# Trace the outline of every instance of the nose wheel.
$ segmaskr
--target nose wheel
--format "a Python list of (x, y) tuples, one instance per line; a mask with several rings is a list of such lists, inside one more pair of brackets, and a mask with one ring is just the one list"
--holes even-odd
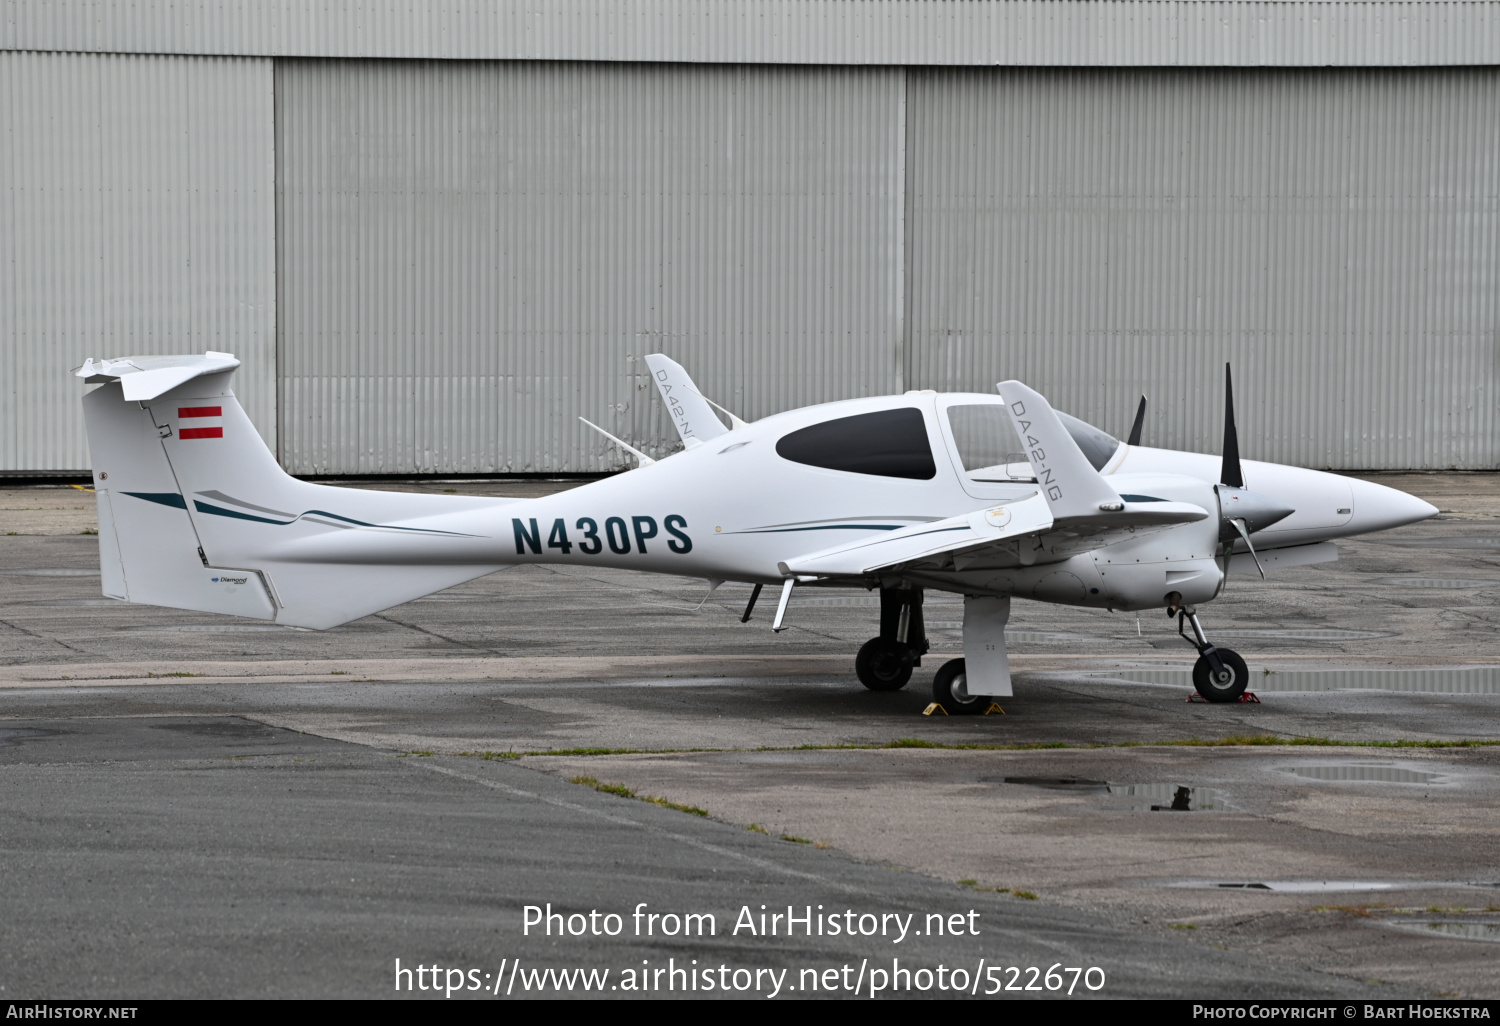
[(1202, 656), (1195, 662), (1192, 673), (1195, 689), (1207, 701), (1213, 703), (1237, 702), (1246, 691), (1249, 680), (1249, 673), (1246, 663), (1238, 653), (1225, 649), (1215, 649), (1221, 668), (1215, 669), (1207, 656)]
[[(1237, 703), (1246, 692), (1249, 681), (1249, 671), (1244, 659), (1232, 650), (1217, 648), (1209, 643), (1193, 607), (1179, 604), (1181, 599), (1173, 592), (1167, 615), (1177, 615), (1180, 635), (1198, 650), (1200, 656), (1193, 666), (1192, 677), (1195, 688), (1205, 701), (1212, 703)], [(1190, 625), (1194, 636), (1188, 637), (1185, 628)]]

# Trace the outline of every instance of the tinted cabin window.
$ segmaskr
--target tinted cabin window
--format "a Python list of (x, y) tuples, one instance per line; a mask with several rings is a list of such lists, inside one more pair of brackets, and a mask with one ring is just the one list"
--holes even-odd
[(1006, 482), (1031, 477), (1031, 472), (1024, 449), (1006, 409), (1002, 404), (951, 405), (946, 412), (964, 470), (970, 479), (981, 482)]
[(1058, 417), (1084, 455), (1096, 470), (1102, 470), (1120, 445), (1118, 440), (1092, 425), (1059, 411)]
[[(966, 474), (974, 481), (1011, 481), (1023, 477), (1030, 478), (1030, 471), (1023, 445), (1004, 406), (1000, 404), (977, 404), (948, 407), (949, 424)], [(1057, 411), (1058, 418), (1093, 467), (1102, 471), (1120, 445), (1116, 439), (1099, 429), (1070, 415)]]
[(825, 422), (795, 431), (781, 438), (776, 447), (778, 454), (788, 460), (822, 468), (861, 474), (922, 480), (934, 479), (936, 470), (922, 413), (917, 409), (908, 407), (853, 416)]

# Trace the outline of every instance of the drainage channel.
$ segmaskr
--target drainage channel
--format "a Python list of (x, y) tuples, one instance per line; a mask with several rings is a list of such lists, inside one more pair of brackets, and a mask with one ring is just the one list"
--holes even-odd
[[(1251, 690), (1259, 693), (1278, 692), (1317, 692), (1347, 690), (1366, 690), (1442, 694), (1500, 694), (1500, 666), (1449, 668), (1306, 670), (1280, 670), (1267, 673), (1252, 673)], [(1093, 672), (1083, 675), (1093, 679), (1110, 679), (1186, 687), (1193, 687), (1190, 668), (1163, 668), (1157, 669), (1124, 669), (1105, 672)]]

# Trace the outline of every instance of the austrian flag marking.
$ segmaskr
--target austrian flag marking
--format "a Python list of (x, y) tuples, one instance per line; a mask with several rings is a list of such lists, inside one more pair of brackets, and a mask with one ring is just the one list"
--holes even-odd
[(179, 408), (179, 437), (184, 440), (214, 438), (223, 438), (222, 417), (222, 407), (217, 406)]

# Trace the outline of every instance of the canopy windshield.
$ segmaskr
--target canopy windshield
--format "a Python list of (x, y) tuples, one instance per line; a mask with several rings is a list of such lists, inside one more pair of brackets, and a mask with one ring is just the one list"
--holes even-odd
[[(947, 410), (948, 421), (966, 476), (977, 482), (1005, 482), (1031, 479), (1031, 471), (1024, 447), (1004, 406), (998, 403), (950, 406)], [(1060, 411), (1057, 416), (1096, 471), (1104, 468), (1120, 445), (1119, 441), (1100, 429)]]

